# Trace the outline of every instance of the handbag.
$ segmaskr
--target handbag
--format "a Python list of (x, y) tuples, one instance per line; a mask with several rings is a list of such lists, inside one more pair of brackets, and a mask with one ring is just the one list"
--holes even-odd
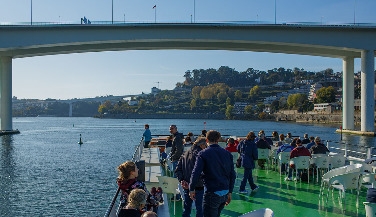
[(242, 159), (240, 155), (236, 161), (236, 167), (239, 168), (241, 167), (241, 163)]

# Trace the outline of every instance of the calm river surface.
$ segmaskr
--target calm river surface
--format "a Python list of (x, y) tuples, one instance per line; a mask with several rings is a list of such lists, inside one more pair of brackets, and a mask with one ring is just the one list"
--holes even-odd
[[(340, 142), (340, 134), (335, 133), (336, 126), (327, 126), (277, 122), (206, 120), (147, 119), (141, 120), (117, 119), (68, 118), (34, 117), (36, 118), (13, 118), (13, 128), (21, 130), (21, 134), (1, 137), (0, 156), (0, 216), (103, 216), (117, 188), (115, 181), (117, 174), (116, 167), (121, 163), (131, 158), (135, 147), (141, 139), (144, 124), (148, 123), (153, 134), (168, 134), (169, 125), (176, 124), (179, 131), (186, 135), (189, 131), (199, 135), (202, 129), (216, 129), (223, 135), (233, 135), (244, 136), (251, 130), (257, 132), (263, 128), (269, 137), (274, 129), (280, 133), (290, 132), (295, 136), (301, 136), (305, 133), (314, 136), (319, 136), (324, 140), (332, 140), (329, 146), (344, 147)], [(343, 139), (349, 149), (365, 152), (367, 147), (374, 146), (376, 138), (343, 135)], [(83, 145), (76, 144), (79, 140), (79, 134), (82, 134)]]

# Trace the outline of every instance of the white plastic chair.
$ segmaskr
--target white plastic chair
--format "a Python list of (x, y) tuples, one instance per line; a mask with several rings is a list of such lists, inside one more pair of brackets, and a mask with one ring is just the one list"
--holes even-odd
[(294, 164), (295, 168), (295, 175), (297, 178), (298, 170), (306, 169), (308, 173), (308, 184), (309, 182), (309, 174), (310, 156), (300, 156), (291, 159), (290, 164)]
[(323, 193), (325, 185), (326, 186), (328, 187), (328, 191), (329, 191), (330, 183), (329, 181), (331, 177), (332, 177), (343, 174), (353, 172), (362, 172), (363, 170), (363, 165), (361, 164), (351, 164), (353, 165), (348, 165), (333, 169), (324, 174), (322, 177), (319, 198)]
[[(317, 155), (312, 155), (312, 159), (311, 157), (310, 162), (311, 165), (314, 164), (317, 176), (317, 181), (318, 183), (319, 173), (319, 169), (324, 169), (326, 173), (329, 170), (330, 158), (331, 160), (330, 156), (329, 156), (325, 154), (315, 154)], [(314, 181), (315, 173), (315, 172), (313, 172), (313, 179)]]
[(366, 213), (366, 217), (372, 217), (376, 216), (376, 203), (364, 202), (363, 203), (365, 206)]
[(220, 147), (225, 148), (227, 145), (227, 143), (225, 142), (218, 142), (218, 144)]
[(258, 149), (258, 160), (266, 160), (267, 162), (267, 168), (269, 165), (269, 154), (270, 150), (268, 149), (259, 149), (258, 147), (257, 151)]
[(340, 167), (345, 166), (346, 157), (342, 156), (344, 155), (337, 154), (335, 155), (330, 155), (330, 167), (331, 169)]
[(360, 180), (360, 186), (358, 187), (364, 187), (368, 189), (370, 188), (374, 188), (376, 185), (376, 174), (374, 173), (362, 173)]
[(280, 152), (278, 155), (278, 161), (279, 165), (278, 166), (280, 169), (280, 176), (282, 176), (282, 164), (286, 164), (285, 165), (286, 172), (288, 168), (288, 164), (290, 160), (290, 154), (292, 153), (288, 152)]
[[(330, 178), (329, 181), (330, 187), (333, 188), (338, 189), (340, 192), (341, 199), (343, 200), (343, 206), (345, 210), (345, 205), (346, 199), (345, 201), (346, 190), (354, 189), (357, 190), (357, 202), (356, 204), (358, 208), (359, 194), (359, 180), (361, 173), (360, 171), (356, 171), (356, 173), (353, 169), (352, 171), (347, 173), (335, 176)], [(327, 202), (329, 195), (329, 190), (327, 196)]]
[[(177, 192), (179, 192), (179, 187), (178, 189), (179, 182), (177, 178), (170, 177), (166, 176), (157, 176), (159, 182), (159, 186), (162, 188), (163, 192), (164, 193), (168, 193), (173, 194), (173, 198), (177, 198), (176, 197)], [(174, 215), (175, 217), (176, 209), (176, 200), (174, 200)]]
[(237, 160), (239, 156), (239, 153), (235, 152), (231, 152), (231, 153), (233, 157), (233, 162), (235, 170), (236, 175), (237, 173), (237, 167), (235, 165)]
[(274, 212), (270, 209), (268, 208), (264, 208), (256, 210), (255, 210), (244, 214), (239, 216), (240, 217), (272, 217), (274, 216)]

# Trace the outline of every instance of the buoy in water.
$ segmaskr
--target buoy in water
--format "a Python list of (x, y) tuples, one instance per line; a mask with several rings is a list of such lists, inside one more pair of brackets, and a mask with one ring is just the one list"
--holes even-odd
[(79, 145), (83, 144), (81, 135), (80, 133), (80, 138), (78, 144), (81, 144)]

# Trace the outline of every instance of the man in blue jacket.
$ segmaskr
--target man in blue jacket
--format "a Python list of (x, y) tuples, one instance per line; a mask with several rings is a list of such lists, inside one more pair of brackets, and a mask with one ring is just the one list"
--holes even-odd
[(203, 205), (203, 209), (204, 217), (218, 217), (226, 204), (227, 206), (231, 201), (231, 197), (233, 190), (236, 176), (234, 167), (232, 154), (219, 146), (218, 142), (220, 138), (220, 133), (211, 129), (206, 135), (206, 139), (209, 147), (201, 151), (196, 158), (196, 162), (191, 175), (189, 187), (190, 192), (189, 194), (192, 200), (195, 200), (196, 193), (195, 188), (201, 176), (203, 179), (206, 190), (204, 194)]
[(149, 125), (147, 124), (144, 125), (145, 130), (143, 134), (144, 140), (144, 148), (148, 148), (148, 146), (151, 140), (151, 132), (149, 128)]

